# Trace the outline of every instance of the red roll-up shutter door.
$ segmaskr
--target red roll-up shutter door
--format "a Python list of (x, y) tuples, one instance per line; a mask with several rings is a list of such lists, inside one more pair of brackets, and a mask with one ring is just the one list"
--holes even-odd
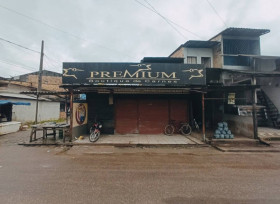
[(118, 99), (117, 101), (115, 113), (115, 121), (116, 128), (115, 126), (116, 133), (123, 134), (133, 134), (138, 133), (138, 127), (137, 104), (137, 100), (133, 99)]
[(139, 100), (139, 133), (142, 134), (159, 134), (163, 133), (165, 125), (168, 123), (168, 100), (162, 100), (158, 99), (158, 100), (154, 99), (148, 100), (150, 99)]
[(189, 122), (188, 111), (188, 102), (185, 100), (179, 100), (173, 99), (175, 100), (170, 100), (170, 120), (174, 120), (178, 122)]
[(188, 104), (186, 100), (179, 100), (155, 99), (118, 99), (116, 104), (115, 115), (115, 127), (116, 133), (123, 134), (137, 134), (135, 133), (144, 134), (162, 134), (166, 125), (167, 125), (169, 120), (169, 115), (171, 120), (182, 121), (188, 121)]

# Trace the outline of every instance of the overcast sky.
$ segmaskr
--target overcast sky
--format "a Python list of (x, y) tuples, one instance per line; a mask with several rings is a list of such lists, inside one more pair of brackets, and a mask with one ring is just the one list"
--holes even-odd
[[(0, 38), (10, 41), (39, 52), (42, 39), (45, 43), (44, 69), (62, 73), (62, 62), (138, 62), (144, 57), (168, 56), (179, 46), (189, 40), (208, 40), (216, 34), (228, 27), (262, 28), (271, 29), (270, 33), (261, 37), (261, 49), (263, 55), (280, 56), (280, 11), (280, 0), (274, 0), (153, 0), (35, 0), (0, 0)], [(0, 77), (8, 77), (23, 74), (38, 70), (40, 58), (39, 54), (0, 40)], [(161, 16), (152, 11), (154, 9), (159, 12)]]

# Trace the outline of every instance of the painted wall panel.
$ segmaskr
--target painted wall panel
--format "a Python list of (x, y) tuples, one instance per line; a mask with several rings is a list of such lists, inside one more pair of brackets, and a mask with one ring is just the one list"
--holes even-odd
[(73, 103), (73, 127), (75, 127), (85, 125), (88, 123), (88, 104), (86, 103)]
[[(30, 102), (31, 104), (30, 106), (14, 105), (12, 110), (13, 114), (13, 121), (18, 121), (23, 122), (34, 121), (35, 119), (36, 105), (36, 101), (32, 100), (22, 99), (11, 99), (9, 100), (15, 101), (19, 101)], [(38, 121), (49, 120), (54, 120), (59, 119), (60, 111), (60, 104), (61, 103), (57, 102), (40, 101), (38, 107)]]

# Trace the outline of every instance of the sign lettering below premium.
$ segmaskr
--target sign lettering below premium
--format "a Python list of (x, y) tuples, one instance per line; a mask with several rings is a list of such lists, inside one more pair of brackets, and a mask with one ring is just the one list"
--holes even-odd
[(195, 64), (178, 64), (156, 63), (143, 64), (131, 63), (63, 63), (63, 84), (88, 84), (98, 86), (102, 85), (109, 86), (117, 85), (132, 86), (164, 86), (168, 85), (172, 86), (193, 85), (205, 85), (206, 81), (205, 73), (205, 69), (201, 65)]

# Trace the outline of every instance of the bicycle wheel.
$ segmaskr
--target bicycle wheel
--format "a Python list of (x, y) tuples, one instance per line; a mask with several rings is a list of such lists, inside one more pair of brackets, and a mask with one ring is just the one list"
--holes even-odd
[(170, 136), (174, 133), (175, 127), (174, 126), (169, 124), (170, 125), (166, 125), (164, 130), (164, 134), (168, 136)]
[(180, 132), (184, 135), (190, 135), (192, 131), (192, 130), (189, 124), (183, 124), (181, 128), (180, 127)]
[(90, 142), (95, 142), (99, 139), (100, 135), (100, 132), (99, 131), (95, 131), (91, 133), (89, 137)]

